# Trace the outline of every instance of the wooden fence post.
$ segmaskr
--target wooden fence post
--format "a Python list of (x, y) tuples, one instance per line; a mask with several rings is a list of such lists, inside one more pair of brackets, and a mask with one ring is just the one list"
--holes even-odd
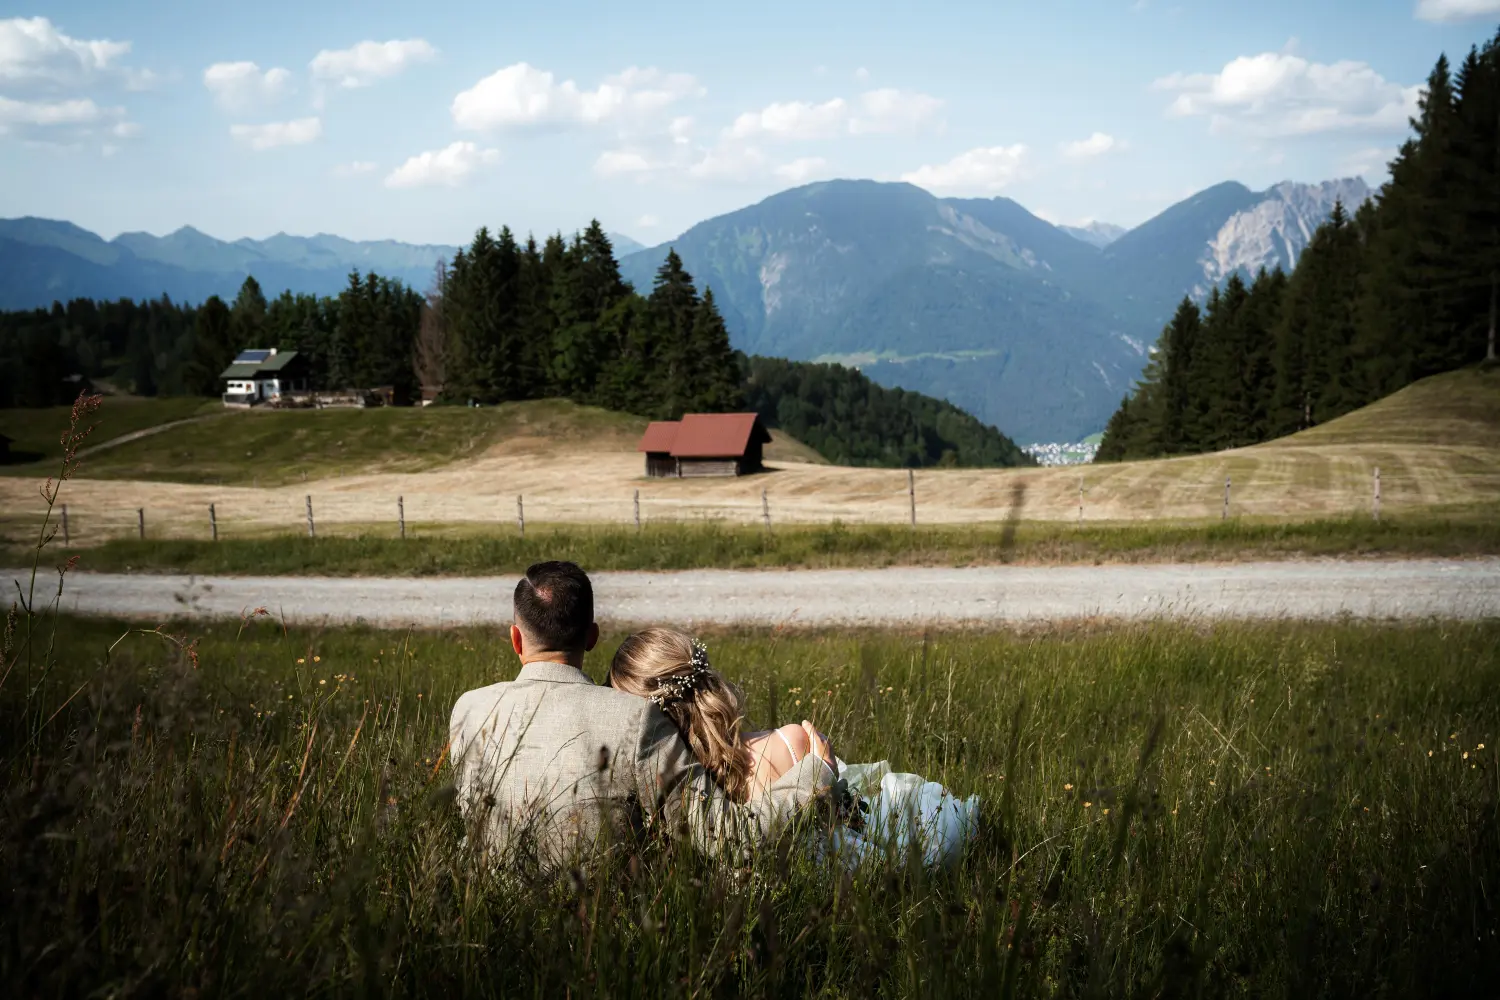
[(64, 503), (61, 508), (61, 523), (64, 542), (65, 547), (69, 546), (70, 542), (69, 530), (68, 507)]
[(916, 511), (914, 485), (914, 471), (908, 468), (908, 486), (910, 517), (910, 523), (913, 528), (916, 526)]
[(310, 495), (306, 495), (306, 515), (308, 534), (309, 538), (315, 538), (315, 529), (313, 507)]
[(218, 534), (216, 516), (216, 510), (214, 502), (209, 504), (209, 514), (211, 530), (211, 537), (212, 541), (217, 542), (218, 538)]
[(1080, 478), (1078, 507), (1078, 520), (1081, 525), (1084, 515), (1084, 489), (1085, 481), (1083, 475)]
[(768, 532), (771, 530), (771, 521), (770, 517), (767, 490), (763, 487), (762, 494), (763, 518), (765, 527)]
[(634, 522), (638, 532), (641, 530), (640, 501), (639, 496), (639, 490), (634, 490)]
[(404, 496), (398, 496), (398, 521), (400, 538), (404, 540), (406, 536), (406, 530), (404, 514)]
[(138, 516), (139, 538), (144, 541), (145, 538), (145, 531), (144, 508), (138, 508)]
[(1226, 475), (1224, 499), (1223, 504), (1223, 510), (1221, 515), (1221, 519), (1227, 520), (1230, 504), (1231, 482), (1230, 476)]
[(517, 495), (517, 519), (520, 536), (524, 539), (525, 529), (525, 523), (523, 502), (522, 495)]
[(1373, 506), (1374, 520), (1379, 523), (1381, 510), (1381, 478), (1379, 466), (1374, 469), (1373, 484)]

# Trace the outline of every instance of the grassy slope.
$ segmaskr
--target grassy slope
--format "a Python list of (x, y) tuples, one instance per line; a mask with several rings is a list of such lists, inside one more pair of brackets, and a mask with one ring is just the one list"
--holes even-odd
[(1269, 450), (1282, 446), (1361, 445), (1475, 445), (1500, 448), (1500, 365), (1469, 368), (1420, 380), (1373, 404), (1322, 425), (1261, 446)]
[[(503, 438), (514, 451), (563, 451), (585, 443), (593, 450), (610, 447), (632, 451), (647, 422), (644, 418), (558, 400), (529, 401), (482, 408), (449, 407), (305, 410), (228, 410), (195, 400), (118, 401), (109, 399), (97, 421), (114, 436), (190, 413), (205, 412), (209, 419), (122, 445), (88, 458), (84, 474), (90, 478), (147, 480), (173, 482), (278, 485), (331, 475), (394, 472), (419, 472), (472, 458)], [(56, 439), (66, 423), (66, 412), (40, 411), (0, 411), (28, 437)], [(826, 463), (815, 451), (790, 436), (775, 431), (766, 456), (772, 460)]]
[[(0, 431), (13, 439), (11, 446), (12, 464), (0, 466), (0, 474), (27, 475), (46, 475), (56, 471), (51, 466), (61, 458), (60, 438), (69, 425), (71, 407), (53, 407), (42, 409), (0, 409)], [(109, 419), (96, 421), (96, 429), (85, 442), (85, 447), (92, 447), (130, 433), (223, 408), (216, 403), (197, 398), (149, 398), (110, 396), (105, 399), (103, 410)]]
[[(64, 620), (58, 668), (25, 704), (18, 682), (0, 690), (0, 754), (10, 795), (0, 813), (0, 839), (15, 857), (0, 904), (0, 958), (15, 996), (184, 995), (212, 986), (262, 996), (371, 992), (441, 996), (932, 996), (1484, 996), (1493, 994), (1497, 941), (1500, 625), (1142, 625), (983, 635), (737, 631), (707, 636), (714, 665), (743, 686), (753, 724), (814, 719), (849, 761), (883, 760), (981, 798), (981, 834), (961, 868), (932, 875), (898, 861), (844, 879), (812, 868), (809, 851), (761, 852), (750, 877), (647, 842), (598, 867), (553, 880), (516, 865), (498, 880), (464, 856), (443, 753), (449, 709), (461, 691), (515, 676), (514, 658), (491, 629), (407, 634), (353, 628), (284, 630), (274, 621), (206, 627), (192, 665), (157, 635), (134, 635), (103, 655), (125, 626)], [(598, 678), (621, 636), (607, 636), (585, 665)]]
[(478, 455), (502, 437), (533, 439), (561, 449), (575, 442), (637, 438), (646, 421), (639, 418), (555, 399), (480, 408), (447, 407), (304, 410), (238, 410), (221, 412), (212, 419), (124, 445), (89, 459), (85, 473), (90, 478), (154, 480), (174, 482), (278, 485), (335, 474), (423, 471)]

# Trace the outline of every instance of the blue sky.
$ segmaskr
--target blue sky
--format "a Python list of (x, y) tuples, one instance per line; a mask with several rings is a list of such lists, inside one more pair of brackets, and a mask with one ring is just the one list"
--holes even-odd
[(825, 3), (665, 4), (445, 2), (340, 4), (311, 0), (225, 5), (177, 0), (54, 0), (0, 20), (0, 215), (65, 218), (109, 237), (126, 230), (166, 233), (187, 223), (221, 239), (330, 232), (352, 238), (461, 243), (481, 224), (531, 231), (572, 230), (592, 217), (647, 244), (796, 184), (835, 176), (909, 180), (942, 195), (1009, 196), (1052, 221), (1137, 224), (1190, 193), (1231, 178), (1255, 187), (1360, 174), (1375, 184), (1403, 135), (1421, 84), (1441, 51), (1456, 59), (1500, 25), (1500, 0), (1265, 0), (1255, 3), (1178, 0), (1062, 0), (972, 3)]

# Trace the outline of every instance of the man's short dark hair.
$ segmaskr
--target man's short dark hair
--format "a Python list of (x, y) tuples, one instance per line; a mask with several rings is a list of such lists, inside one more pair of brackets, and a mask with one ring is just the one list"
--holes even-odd
[(588, 631), (594, 620), (593, 592), (589, 577), (578, 565), (566, 561), (547, 561), (530, 566), (514, 591), (514, 620), (528, 637), (549, 651), (570, 653), (582, 651), (587, 644)]

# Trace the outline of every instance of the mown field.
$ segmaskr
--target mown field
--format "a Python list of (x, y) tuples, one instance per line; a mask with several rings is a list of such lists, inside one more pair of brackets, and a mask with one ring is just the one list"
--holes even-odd
[[(443, 756), (447, 711), (461, 690), (514, 675), (514, 661), (493, 632), (287, 631), (267, 620), (206, 627), (189, 657), (174, 640), (97, 620), (62, 620), (55, 631), (56, 666), (42, 676), (49, 622), (0, 688), (5, 785), (0, 814), (0, 973), (16, 996), (827, 996), (1480, 996), (1494, 993), (1500, 876), (1500, 624), (1127, 626), (982, 634), (729, 632), (707, 636), (714, 663), (746, 687), (752, 721), (765, 725), (808, 717), (832, 733), (845, 760), (886, 760), (983, 798), (982, 836), (958, 868), (930, 874), (900, 858), (849, 875), (816, 868), (802, 849), (767, 850), (749, 873), (730, 873), (660, 841), (592, 871), (485, 873), (466, 861)], [(620, 636), (607, 636), (587, 667), (597, 677)]]
[[(816, 568), (896, 566), (1039, 565), (1215, 561), (1332, 557), (1379, 558), (1410, 556), (1459, 557), (1500, 555), (1500, 518), (1463, 511), (1446, 516), (1407, 515), (1376, 522), (1367, 517), (1288, 522), (1233, 520), (1181, 524), (1161, 523), (1068, 525), (1051, 522), (994, 523), (968, 526), (786, 525), (773, 529), (722, 523), (647, 524), (639, 530), (621, 526), (533, 525), (523, 538), (514, 527), (409, 525), (406, 539), (398, 537), (396, 525), (338, 525), (316, 538), (282, 534), (209, 540), (116, 538), (96, 547), (70, 548), (84, 570), (269, 575), (486, 575), (522, 572), (530, 563), (549, 558), (566, 558), (595, 570), (674, 570), (708, 568)], [(14, 566), (31, 562), (19, 536), (9, 548), (0, 547), (0, 562)], [(49, 551), (45, 566), (64, 557), (64, 553)]]
[[(360, 533), (377, 524), (394, 533), (399, 501), (409, 522), (446, 534), (513, 526), (522, 496), (528, 525), (633, 526), (637, 503), (644, 522), (761, 525), (768, 508), (773, 525), (908, 524), (914, 497), (918, 525), (993, 525), (1006, 522), (1203, 524), (1228, 514), (1231, 519), (1284, 523), (1374, 517), (1375, 471), (1379, 470), (1381, 516), (1494, 517), (1500, 498), (1500, 367), (1453, 372), (1418, 382), (1366, 408), (1304, 433), (1250, 448), (1160, 460), (1057, 468), (915, 470), (838, 467), (819, 463), (805, 446), (779, 436), (767, 449), (768, 472), (728, 479), (648, 479), (636, 448), (643, 419), (549, 399), (482, 409), (444, 408), (218, 414), (85, 456), (66, 499), (81, 545), (136, 534), (143, 510), (151, 538), (207, 539), (209, 506), (213, 504), (227, 539), (304, 533), (307, 498), (311, 497), (321, 534)], [(0, 478), (0, 536), (26, 535), (41, 513), (36, 493), (51, 465), (29, 463)], [(111, 398), (95, 417), (101, 433), (115, 418)]]

